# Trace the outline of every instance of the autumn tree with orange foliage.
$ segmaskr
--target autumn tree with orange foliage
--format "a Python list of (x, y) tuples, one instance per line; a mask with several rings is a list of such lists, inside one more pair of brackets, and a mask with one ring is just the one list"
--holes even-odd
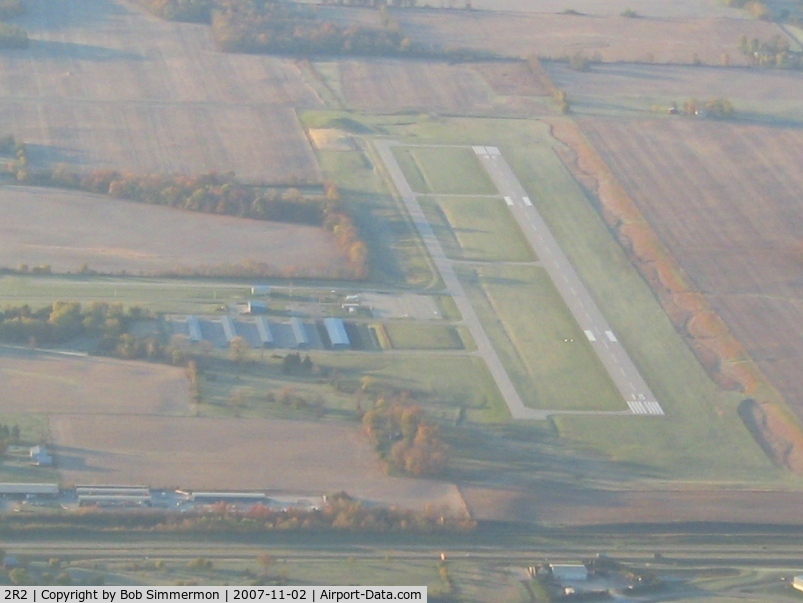
[(441, 474), (446, 467), (447, 455), (438, 426), (426, 420), (424, 412), (421, 408), (407, 403), (408, 394), (381, 394), (374, 402), (373, 407), (364, 414), (362, 420), (363, 426), (372, 443), (389, 470), (396, 471), (415, 476), (431, 476)]

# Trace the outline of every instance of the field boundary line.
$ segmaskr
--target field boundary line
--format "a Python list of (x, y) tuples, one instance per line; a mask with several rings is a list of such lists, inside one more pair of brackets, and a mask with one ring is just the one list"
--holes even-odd
[(23, 346), (4, 344), (0, 344), (0, 349), (1, 349), (32, 353), (57, 355), (83, 358), (90, 357), (90, 354), (86, 352), (63, 350)]

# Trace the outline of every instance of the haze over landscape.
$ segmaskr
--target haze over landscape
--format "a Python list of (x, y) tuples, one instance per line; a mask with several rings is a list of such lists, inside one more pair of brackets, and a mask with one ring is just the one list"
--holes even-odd
[[(0, 574), (2, 584), (351, 584), (428, 585), (430, 601), (547, 601), (636, 597), (641, 601), (792, 601), (801, 557), (803, 474), (803, 239), (803, 2), (796, 0), (339, 0), (0, 0), (0, 546), (8, 560)], [(565, 577), (564, 563), (587, 577)]]

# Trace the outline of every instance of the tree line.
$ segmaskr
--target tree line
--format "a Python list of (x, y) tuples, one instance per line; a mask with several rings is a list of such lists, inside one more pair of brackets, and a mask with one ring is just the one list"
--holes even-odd
[(20, 27), (9, 23), (5, 23), (6, 20), (23, 15), (26, 11), (25, 7), (21, 0), (0, 0), (0, 48), (24, 48), (28, 46), (29, 42), (28, 36), (26, 31)]
[(26, 11), (25, 7), (22, 0), (0, 0), (0, 20), (6, 20), (23, 15)]
[(14, 425), (0, 424), (0, 456), (4, 455), (10, 445), (17, 445), (21, 444), (21, 431), (19, 425), (15, 424)]
[[(172, 20), (209, 23), (213, 31), (213, 38), (218, 49), (225, 52), (308, 55), (414, 56), (466, 60), (486, 57), (487, 53), (463, 49), (440, 49), (415, 43), (404, 34), (398, 21), (391, 16), (387, 7), (414, 7), (418, 5), (417, 0), (330, 0), (322, 3), (328, 4), (370, 7), (379, 12), (379, 26), (368, 26), (362, 23), (345, 24), (321, 19), (316, 5), (274, 0), (137, 0), (141, 5), (160, 17)], [(467, 0), (465, 7), (470, 10), (472, 4)]]
[(142, 6), (157, 16), (170, 20), (177, 21), (186, 22), (209, 23), (211, 16), (211, 12), (213, 4), (212, 0), (135, 0)]
[(342, 25), (318, 19), (315, 12), (311, 7), (290, 3), (274, 2), (262, 0), (217, 0), (216, 8), (213, 12), (211, 22), (214, 40), (218, 48), (226, 52), (298, 54), (377, 55), (395, 55), (411, 50), (411, 41), (404, 36), (398, 23), (384, 13), (380, 27), (367, 27), (363, 25)]
[(84, 508), (80, 513), (46, 512), (37, 513), (35, 518), (10, 513), (0, 526), (0, 533), (7, 535), (21, 535), (56, 529), (77, 529), (98, 532), (122, 532), (226, 533), (247, 534), (281, 531), (328, 531), (366, 533), (402, 533), (429, 534), (473, 531), (477, 523), (465, 514), (455, 514), (445, 509), (428, 506), (421, 510), (408, 510), (377, 505), (367, 505), (343, 492), (327, 495), (322, 508), (306, 509), (296, 508), (278, 509), (259, 504), (242, 511), (224, 503), (211, 506), (208, 510), (196, 510), (181, 514), (175, 512), (150, 509), (128, 511), (116, 509), (112, 512)]
[(164, 342), (162, 337), (154, 335), (138, 337), (131, 334), (131, 327), (137, 321), (155, 319), (152, 314), (136, 306), (125, 307), (119, 303), (93, 302), (83, 305), (78, 302), (68, 302), (58, 301), (38, 309), (33, 309), (27, 304), (19, 306), (5, 306), (0, 312), (0, 342), (22, 344), (31, 346), (64, 344), (81, 337), (94, 341), (94, 353), (128, 359), (143, 359), (174, 364), (184, 364), (185, 358), (179, 348)]
[(82, 174), (70, 170), (63, 166), (33, 170), (29, 168), (25, 145), (11, 137), (0, 138), (0, 153), (13, 154), (13, 158), (6, 163), (5, 171), (14, 176), (19, 183), (79, 190), (131, 201), (166, 206), (178, 209), (261, 220), (320, 226), (331, 232), (338, 247), (347, 258), (349, 264), (347, 273), (341, 276), (362, 279), (367, 275), (368, 252), (355, 224), (344, 208), (337, 186), (331, 182), (325, 183), (322, 192), (314, 195), (304, 194), (295, 187), (280, 189), (246, 185), (237, 181), (232, 174), (210, 173), (196, 176), (180, 175), (143, 175), (111, 170), (100, 170)]
[(755, 66), (769, 68), (791, 69), (796, 70), (803, 68), (803, 52), (791, 50), (788, 40), (779, 36), (774, 36), (771, 40), (762, 42), (756, 38), (748, 39), (746, 35), (742, 35), (739, 42), (739, 49), (751, 62)]

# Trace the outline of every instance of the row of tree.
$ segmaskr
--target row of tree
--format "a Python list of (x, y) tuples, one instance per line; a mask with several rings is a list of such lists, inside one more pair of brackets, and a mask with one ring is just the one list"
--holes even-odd
[(379, 55), (394, 55), (413, 51), (411, 41), (403, 35), (397, 22), (387, 17), (382, 19), (383, 27), (367, 27), (363, 25), (343, 25), (318, 19), (315, 11), (309, 7), (293, 3), (267, 2), (260, 0), (219, 0), (212, 16), (212, 27), (214, 39), (218, 49), (229, 52), (296, 54)]
[(81, 174), (60, 166), (50, 169), (28, 170), (26, 156), (19, 157), (7, 171), (14, 172), (18, 183), (79, 190), (127, 200), (200, 212), (256, 219), (322, 226), (328, 213), (334, 212), (340, 209), (322, 195), (307, 196), (303, 194), (296, 188), (278, 189), (245, 185), (236, 181), (230, 173), (224, 175), (212, 173), (195, 176), (179, 175), (144, 175), (107, 170), (102, 170)]
[(385, 393), (378, 396), (373, 403), (373, 407), (362, 415), (362, 425), (370, 440), (389, 470), (415, 476), (433, 476), (442, 473), (447, 464), (447, 454), (438, 426), (426, 420), (423, 409), (407, 402), (408, 394), (391, 394)]
[(46, 512), (37, 513), (35, 520), (23, 514), (9, 514), (0, 527), (5, 535), (21, 535), (40, 530), (71, 529), (119, 533), (124, 530), (138, 532), (231, 533), (248, 534), (273, 531), (342, 531), (376, 533), (410, 533), (425, 534), (472, 531), (477, 523), (465, 514), (455, 514), (446, 509), (428, 506), (421, 510), (407, 510), (376, 505), (366, 505), (343, 492), (326, 496), (324, 506), (314, 509), (278, 509), (256, 504), (243, 512), (225, 504), (218, 504), (205, 511), (195, 511), (179, 514), (172, 511), (140, 510), (108, 512), (87, 507), (76, 513)]
[(4, 148), (15, 151), (15, 157), (6, 163), (6, 172), (13, 175), (20, 184), (27, 184), (80, 190), (132, 201), (167, 206), (180, 209), (255, 219), (321, 226), (333, 233), (336, 243), (350, 263), (344, 277), (363, 278), (367, 275), (367, 247), (360, 237), (356, 226), (344, 208), (336, 185), (331, 182), (325, 184), (321, 194), (311, 195), (302, 193), (296, 188), (280, 189), (245, 185), (236, 181), (233, 174), (206, 174), (198, 176), (176, 175), (142, 175), (111, 170), (101, 170), (83, 174), (72, 171), (63, 166), (33, 170), (29, 168), (25, 145), (6, 136)]
[(747, 11), (755, 18), (760, 20), (769, 21), (773, 20), (773, 12), (766, 3), (759, 0), (724, 0), (724, 3), (728, 6), (736, 8), (741, 8)]
[(803, 69), (803, 53), (791, 49), (788, 40), (779, 36), (775, 36), (771, 40), (763, 42), (755, 38), (749, 39), (744, 35), (740, 38), (739, 49), (748, 58), (754, 66), (770, 68), (791, 69)]
[(27, 31), (16, 25), (10, 24), (0, 21), (0, 49), (15, 49), (28, 47), (29, 42)]
[(23, 48), (28, 46), (29, 42), (28, 36), (26, 31), (20, 27), (12, 24), (6, 23), (4, 21), (24, 14), (26, 10), (22, 0), (0, 0), (0, 49), (5, 48)]
[[(667, 113), (674, 115), (678, 115), (682, 114), (688, 116), (710, 117), (718, 119), (729, 119), (733, 117), (735, 113), (732, 103), (727, 99), (718, 97), (700, 101), (695, 98), (688, 99), (679, 106), (677, 102), (671, 102)], [(659, 107), (654, 105), (653, 110), (664, 111)]]
[(19, 425), (0, 424), (0, 456), (5, 454), (9, 445), (16, 445), (21, 443), (21, 431)]
[(209, 23), (213, 4), (212, 0), (136, 0), (139, 4), (158, 16), (169, 20), (187, 22)]
[(171, 20), (211, 23), (216, 46), (224, 52), (287, 54), (321, 54), (391, 56), (399, 54), (422, 53), (424, 49), (414, 47), (410, 39), (404, 36), (398, 22), (389, 15), (387, 6), (410, 7), (417, 5), (415, 0), (339, 0), (329, 4), (364, 6), (373, 7), (380, 11), (380, 27), (370, 27), (363, 24), (346, 25), (319, 19), (316, 7), (301, 3), (270, 0), (136, 0), (143, 6), (158, 16)]
[(63, 302), (59, 301), (35, 310), (26, 304), (21, 306), (5, 306), (0, 312), (0, 341), (16, 343), (56, 344), (63, 343), (80, 336), (115, 340), (126, 331), (132, 322), (150, 316), (139, 307), (130, 307), (126, 309), (119, 303), (92, 302), (85, 305), (75, 302)]
[(23, 15), (27, 11), (22, 1), (23, 0), (0, 0), (0, 20), (6, 20)]

